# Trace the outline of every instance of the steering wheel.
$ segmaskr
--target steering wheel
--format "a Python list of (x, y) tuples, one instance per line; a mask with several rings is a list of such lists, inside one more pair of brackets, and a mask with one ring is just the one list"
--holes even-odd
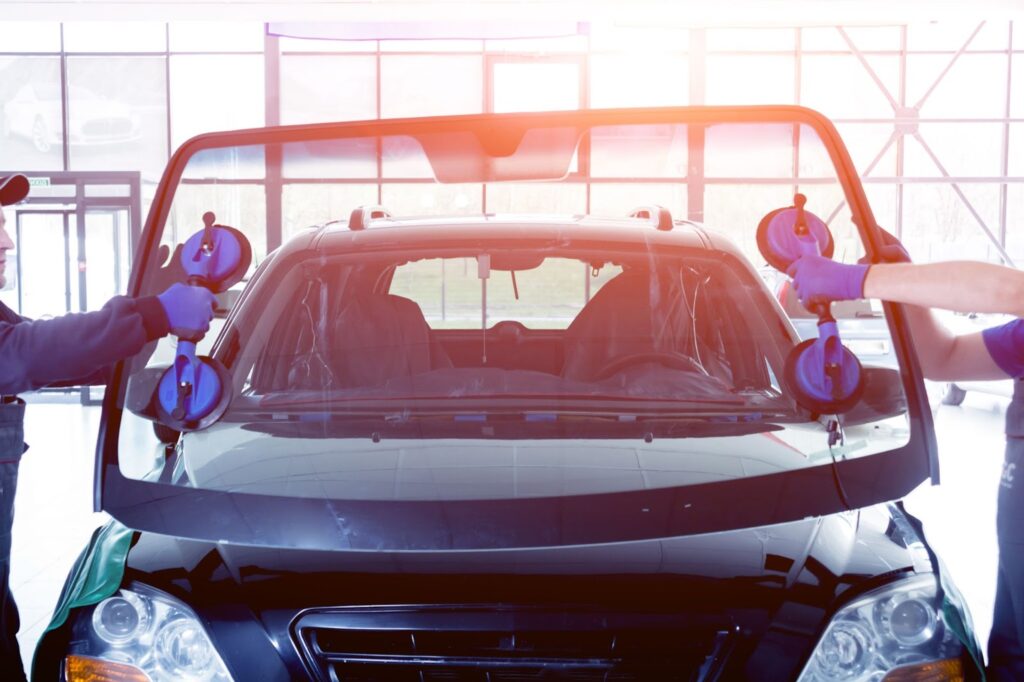
[(684, 354), (669, 352), (660, 352), (656, 351), (632, 354), (620, 357), (604, 367), (596, 377), (596, 380), (603, 380), (617, 373), (626, 367), (632, 365), (646, 363), (656, 363), (672, 369), (703, 373), (700, 367), (694, 359)]

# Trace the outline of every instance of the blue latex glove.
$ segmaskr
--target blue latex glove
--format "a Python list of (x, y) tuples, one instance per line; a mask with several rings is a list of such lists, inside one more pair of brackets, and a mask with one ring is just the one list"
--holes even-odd
[(864, 282), (869, 266), (865, 264), (842, 264), (821, 256), (813, 255), (805, 255), (793, 262), (786, 272), (792, 278), (794, 288), (801, 302), (805, 306), (843, 300), (855, 300), (863, 297)]
[[(897, 238), (883, 228), (878, 228), (882, 235), (882, 239), (883, 245), (880, 250), (881, 262), (888, 263), (910, 263), (912, 259), (905, 247)], [(857, 261), (858, 263), (867, 264), (872, 263), (866, 255)]]
[(172, 334), (183, 338), (200, 337), (208, 331), (216, 303), (216, 299), (213, 293), (204, 287), (175, 283), (157, 296), (166, 314)]
[(1024, 377), (1024, 321), (1017, 319), (1000, 326), (983, 330), (982, 336), (988, 352), (997, 365), (1008, 375), (1016, 379)]

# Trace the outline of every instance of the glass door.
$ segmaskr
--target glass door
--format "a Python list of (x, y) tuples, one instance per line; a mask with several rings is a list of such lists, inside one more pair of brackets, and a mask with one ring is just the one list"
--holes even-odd
[(33, 319), (43, 319), (79, 310), (79, 278), (71, 273), (77, 273), (78, 234), (75, 212), (67, 210), (19, 210), (16, 215), (15, 251), (13, 260), (17, 271), (7, 278), (14, 288), (20, 314)]
[[(83, 311), (100, 309), (112, 296), (124, 294), (130, 269), (131, 253), (131, 242), (129, 226), (129, 212), (127, 207), (96, 207), (89, 205), (78, 208), (82, 219), (78, 233), (79, 309)], [(98, 404), (102, 400), (105, 386), (82, 386), (82, 404)]]
[(113, 296), (125, 293), (130, 267), (130, 242), (128, 208), (97, 208), (87, 207), (84, 211), (84, 224), (79, 234), (81, 249), (80, 270), (82, 274), (82, 310), (95, 310), (100, 308)]

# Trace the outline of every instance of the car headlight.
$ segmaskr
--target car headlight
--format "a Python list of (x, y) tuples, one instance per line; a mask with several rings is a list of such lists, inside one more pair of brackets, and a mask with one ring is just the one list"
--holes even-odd
[(130, 589), (123, 589), (80, 614), (74, 626), (74, 634), (65, 664), (65, 679), (69, 682), (92, 680), (167, 682), (232, 682), (232, 678), (201, 622), (190, 608), (175, 598), (145, 585), (133, 584)]
[(946, 625), (936, 593), (936, 578), (931, 575), (919, 575), (870, 592), (846, 605), (836, 613), (817, 645), (800, 677), (799, 682), (863, 682), (927, 680), (933, 682), (964, 679), (962, 656), (964, 649), (956, 634)]

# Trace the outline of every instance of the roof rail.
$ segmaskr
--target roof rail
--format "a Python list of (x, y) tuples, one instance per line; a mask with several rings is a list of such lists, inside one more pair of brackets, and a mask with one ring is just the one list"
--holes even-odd
[(673, 218), (668, 208), (654, 204), (653, 205), (641, 206), (630, 212), (629, 216), (635, 218), (648, 219), (656, 222), (657, 229), (664, 231), (672, 231), (674, 224)]
[(392, 214), (382, 206), (378, 205), (364, 205), (356, 208), (351, 212), (348, 224), (348, 230), (357, 231), (365, 229), (371, 220), (378, 219), (388, 219), (392, 218)]

